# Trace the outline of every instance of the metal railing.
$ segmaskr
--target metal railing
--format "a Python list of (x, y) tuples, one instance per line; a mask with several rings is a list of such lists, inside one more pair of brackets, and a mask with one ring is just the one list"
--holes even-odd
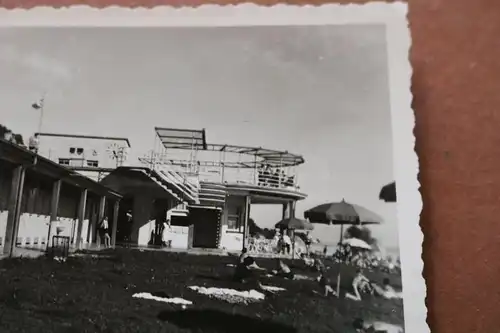
[(195, 161), (186, 161), (180, 164), (178, 159), (174, 163), (163, 154), (152, 154), (150, 157), (140, 158), (141, 162), (158, 171), (161, 170), (170, 181), (182, 184), (186, 183), (188, 188), (193, 192), (199, 193), (199, 182), (209, 182), (227, 184), (236, 184), (256, 186), (266, 188), (287, 189), (285, 190), (299, 191), (300, 187), (298, 186), (297, 175), (292, 168), (277, 168), (273, 169), (269, 168), (246, 168), (224, 167), (224, 162), (206, 162), (198, 163)]
[(167, 182), (173, 186), (177, 188), (177, 190), (184, 194), (188, 199), (195, 202), (200, 201), (198, 196), (200, 187), (198, 178), (196, 175), (185, 173), (180, 172), (176, 170), (168, 163), (152, 153), (150, 157), (139, 158), (140, 162), (148, 166), (153, 170), (157, 171), (160, 176)]

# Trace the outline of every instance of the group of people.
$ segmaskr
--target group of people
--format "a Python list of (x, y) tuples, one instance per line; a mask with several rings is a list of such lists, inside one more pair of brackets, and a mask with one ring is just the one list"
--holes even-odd
[(287, 233), (283, 231), (284, 232), (276, 232), (274, 239), (276, 243), (277, 247), (276, 249), (278, 254), (287, 254), (287, 255), (291, 254), (292, 248), (292, 241), (290, 237)]
[[(269, 272), (264, 268), (259, 267), (254, 258), (249, 255), (246, 247), (240, 254), (233, 277), (233, 281), (247, 285), (252, 288), (266, 293), (269, 291), (260, 283), (259, 273), (265, 272), (274, 276), (292, 280), (296, 279), (300, 276), (294, 273), (291, 268), (280, 259), (276, 259), (276, 268)], [(365, 296), (370, 295), (387, 299), (402, 298), (401, 293), (395, 291), (388, 278), (384, 278), (382, 284), (380, 285), (372, 281), (364, 275), (362, 269), (357, 269), (356, 273), (352, 280), (351, 290), (345, 293), (345, 298), (357, 301), (362, 300)], [(302, 258), (307, 267), (319, 273), (319, 275), (316, 280), (320, 288), (321, 294), (326, 297), (331, 296), (338, 296), (337, 292), (326, 273), (327, 268), (323, 264), (319, 258), (314, 257), (310, 257), (304, 254)], [(401, 327), (381, 322), (366, 322), (359, 318), (354, 320), (353, 325), (357, 333), (365, 333), (383, 331), (399, 333), (403, 332)]]
[[(362, 269), (357, 269), (356, 273), (352, 281), (352, 289), (345, 294), (345, 297), (352, 300), (359, 301), (366, 295), (372, 295), (389, 299), (397, 298), (401, 298), (401, 293), (396, 292), (392, 286), (389, 279), (385, 278), (381, 285), (371, 281), (364, 275)], [(256, 289), (263, 289), (259, 279), (258, 271), (267, 271), (266, 269), (259, 267), (256, 263), (254, 258), (249, 255), (246, 247), (239, 256), (234, 275), (234, 281), (242, 283), (251, 283)], [(319, 284), (322, 293), (325, 297), (331, 295), (338, 296), (336, 291), (326, 274), (327, 269), (321, 260), (315, 257), (309, 257), (304, 254), (302, 259), (306, 267), (320, 274), (316, 279)], [(293, 272), (291, 268), (280, 259), (276, 259), (276, 268), (268, 273), (272, 275), (292, 280), (299, 276)]]
[(280, 168), (273, 168), (269, 165), (265, 165), (258, 170), (258, 182), (259, 186), (280, 187), (293, 187), (295, 184), (295, 176), (287, 176), (286, 172)]
[(379, 268), (383, 271), (390, 273), (398, 273), (398, 264), (393, 262), (393, 261), (390, 257), (384, 258), (378, 253), (370, 251), (362, 250), (357, 250), (346, 244), (340, 244), (333, 255), (333, 259), (337, 262), (342, 262), (358, 267), (358, 268), (369, 269)]
[(234, 273), (233, 277), (233, 281), (241, 283), (248, 284), (252, 287), (261, 290), (265, 290), (262, 286), (259, 276), (258, 272), (266, 272), (273, 275), (293, 280), (295, 278), (295, 274), (292, 271), (289, 266), (285, 264), (281, 259), (277, 259), (276, 264), (277, 262), (276, 269), (275, 269), (268, 272), (265, 268), (262, 268), (258, 266), (254, 258), (248, 254), (248, 250), (244, 248), (241, 253), (238, 259)]
[(14, 133), (10, 130), (6, 130), (4, 134), (4, 140), (17, 145), (27, 148), (32, 152), (37, 154), (39, 150), (39, 135), (40, 134), (36, 133), (31, 137), (29, 139), (28, 146), (26, 147), (19, 135), (14, 135)]

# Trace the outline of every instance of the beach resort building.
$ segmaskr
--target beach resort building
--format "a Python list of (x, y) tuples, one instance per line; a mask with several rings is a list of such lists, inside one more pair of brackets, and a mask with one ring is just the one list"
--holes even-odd
[[(40, 246), (41, 241), (48, 242), (49, 226), (56, 223), (61, 234), (67, 235), (74, 246), (92, 244), (96, 238), (96, 225), (103, 216), (108, 216), (111, 223), (112, 243), (125, 243), (142, 246), (161, 246), (166, 239), (173, 248), (209, 248), (236, 251), (245, 246), (248, 235), (248, 221), (252, 204), (266, 204), (281, 205), (284, 218), (294, 215), (296, 202), (306, 198), (299, 185), (298, 169), (304, 162), (303, 156), (268, 148), (209, 143), (205, 130), (155, 128), (156, 143), (150, 151), (141, 155), (134, 151), (128, 139), (120, 138), (48, 133), (39, 133), (38, 154), (8, 142), (0, 141), (0, 166), (6, 172), (1, 172), (0, 197), (10, 199), (0, 201), (0, 231), (6, 230), (3, 243), (18, 246)], [(42, 167), (52, 169), (50, 175), (41, 171)], [(16, 191), (25, 177), (21, 192)]]

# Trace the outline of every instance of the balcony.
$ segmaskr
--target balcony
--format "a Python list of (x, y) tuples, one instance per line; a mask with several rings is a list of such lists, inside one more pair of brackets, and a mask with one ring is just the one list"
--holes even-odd
[(169, 173), (174, 174), (177, 182), (187, 182), (192, 184), (199, 183), (200, 185), (199, 189), (203, 189), (208, 184), (235, 185), (250, 186), (268, 189), (276, 189), (299, 192), (300, 188), (296, 171), (296, 167), (291, 168), (289, 167), (277, 168), (268, 167), (252, 168), (231, 164), (227, 167), (224, 162), (212, 161), (192, 161), (168, 159), (166, 155), (154, 154), (154, 157), (144, 158), (140, 159), (143, 164), (156, 169), (160, 168), (169, 170)]

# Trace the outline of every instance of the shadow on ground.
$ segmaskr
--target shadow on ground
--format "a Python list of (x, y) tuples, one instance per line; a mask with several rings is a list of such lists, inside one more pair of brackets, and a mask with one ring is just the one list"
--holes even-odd
[(158, 320), (166, 321), (184, 329), (201, 330), (204, 332), (245, 333), (265, 332), (282, 333), (294, 333), (298, 332), (295, 328), (279, 323), (261, 319), (249, 317), (237, 314), (233, 315), (225, 312), (207, 309), (203, 310), (187, 309), (189, 310), (171, 311), (163, 311), (158, 314)]

